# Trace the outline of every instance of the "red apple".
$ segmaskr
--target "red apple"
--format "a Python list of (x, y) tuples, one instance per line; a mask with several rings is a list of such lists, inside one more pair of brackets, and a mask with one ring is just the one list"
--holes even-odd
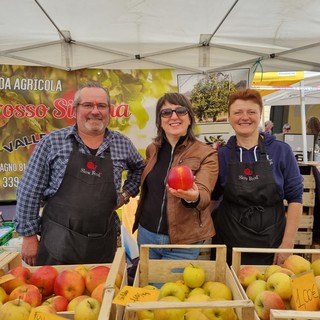
[(54, 285), (54, 293), (57, 295), (61, 295), (65, 297), (68, 301), (70, 301), (74, 298), (80, 295), (82, 295), (85, 289), (85, 282), (82, 276), (77, 272), (73, 270), (69, 269), (68, 270), (64, 270), (59, 273), (55, 280)]
[(58, 272), (56, 268), (52, 266), (46, 265), (48, 266), (42, 266), (36, 269), (32, 274), (30, 278), (30, 284), (37, 286), (44, 297), (52, 295), (54, 292), (53, 288), (54, 282), (58, 274)]
[(16, 288), (10, 293), (8, 301), (9, 300), (11, 300), (20, 299), (28, 303), (33, 307), (39, 306), (40, 305), (42, 300), (42, 296), (40, 291), (36, 286), (29, 284), (25, 284)]
[(260, 319), (265, 320), (269, 320), (270, 316), (270, 310), (272, 309), (285, 310), (285, 305), (282, 299), (277, 293), (270, 291), (261, 291), (257, 296), (255, 300), (255, 309)]
[(99, 265), (101, 266), (96, 266), (89, 269), (86, 276), (85, 281), (86, 287), (90, 294), (91, 294), (96, 287), (101, 283), (105, 283), (110, 270), (109, 266), (105, 266)]
[(57, 312), (66, 311), (68, 306), (69, 301), (64, 297), (60, 295), (56, 295), (49, 298), (42, 303), (42, 305), (49, 305)]
[(105, 283), (103, 283), (105, 282), (101, 283), (92, 291), (91, 296), (91, 297), (96, 299), (97, 300), (101, 303), (102, 303), (104, 293), (104, 289)]
[(263, 276), (261, 272), (254, 266), (245, 266), (240, 269), (238, 277), (239, 277), (239, 280), (243, 287), (246, 288), (248, 287), (250, 283), (254, 282), (254, 281), (259, 279), (263, 279)]
[(187, 190), (191, 188), (192, 188), (194, 181), (194, 176), (192, 170), (187, 166), (184, 165), (180, 166), (176, 166), (171, 168), (168, 174), (167, 182), (170, 188), (177, 189)]
[(8, 271), (8, 274), (10, 274), (16, 277), (16, 278), (5, 282), (0, 285), (5, 289), (5, 290), (7, 294), (9, 294), (16, 288), (21, 285), (28, 283), (31, 274), (30, 270), (26, 267), (22, 266), (18, 266)]

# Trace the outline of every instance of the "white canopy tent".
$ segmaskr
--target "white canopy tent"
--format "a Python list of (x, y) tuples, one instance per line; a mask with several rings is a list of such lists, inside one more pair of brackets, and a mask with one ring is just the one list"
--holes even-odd
[(318, 0), (168, 0), (66, 0), (22, 0), (18, 1), (0, 0), (1, 5), (0, 20), (0, 64), (47, 66), (69, 70), (75, 70), (85, 68), (132, 69), (171, 68), (188, 72), (206, 72), (240, 68), (250, 68), (260, 71), (286, 71), (299, 70), (320, 71), (320, 6)]

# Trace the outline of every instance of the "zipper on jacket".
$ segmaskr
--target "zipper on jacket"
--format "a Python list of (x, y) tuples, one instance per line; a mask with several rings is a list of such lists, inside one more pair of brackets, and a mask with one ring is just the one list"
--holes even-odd
[(175, 149), (176, 148), (172, 148), (170, 161), (167, 169), (166, 176), (164, 182), (165, 188), (163, 196), (163, 198), (161, 206), (161, 214), (158, 225), (157, 229), (157, 233), (159, 233), (161, 224), (163, 217), (163, 213), (164, 207), (166, 203), (166, 193), (167, 195), (166, 187), (168, 175), (170, 169), (173, 161), (173, 157)]

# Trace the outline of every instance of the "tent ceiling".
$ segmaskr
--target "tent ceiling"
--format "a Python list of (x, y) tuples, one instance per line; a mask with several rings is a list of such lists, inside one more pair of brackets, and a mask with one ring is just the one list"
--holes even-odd
[[(74, 70), (84, 68), (132, 69), (139, 68), (173, 68), (189, 72), (206, 72), (238, 68), (250, 68), (256, 63), (257, 71), (274, 71), (299, 70), (320, 71), (320, 8), (318, 0), (231, 0), (88, 0), (25, 0), (21, 1), (1, 0), (0, 27), (0, 64), (17, 64), (41, 66), (50, 66), (67, 70)], [(256, 62), (261, 60), (261, 65)]]

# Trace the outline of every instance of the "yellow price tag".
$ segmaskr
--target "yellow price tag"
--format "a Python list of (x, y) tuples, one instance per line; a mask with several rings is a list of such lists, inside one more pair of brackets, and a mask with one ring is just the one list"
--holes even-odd
[(314, 274), (312, 270), (307, 272), (306, 272), (296, 276), (292, 276), (292, 288), (293, 302), (293, 306), (295, 310), (313, 311), (317, 311), (319, 308), (319, 294), (315, 282)]
[(0, 277), (0, 284), (4, 283), (8, 281), (16, 278), (15, 276), (10, 274), (6, 274), (6, 275)]
[(153, 290), (136, 287), (128, 286), (124, 286), (121, 290), (113, 300), (113, 303), (117, 304), (124, 305), (135, 302), (144, 302), (157, 301), (159, 297), (160, 291), (158, 290)]
[(29, 316), (28, 320), (65, 320), (65, 318), (63, 317), (57, 316), (56, 314), (52, 314), (38, 311), (35, 309), (31, 309), (31, 312)]

